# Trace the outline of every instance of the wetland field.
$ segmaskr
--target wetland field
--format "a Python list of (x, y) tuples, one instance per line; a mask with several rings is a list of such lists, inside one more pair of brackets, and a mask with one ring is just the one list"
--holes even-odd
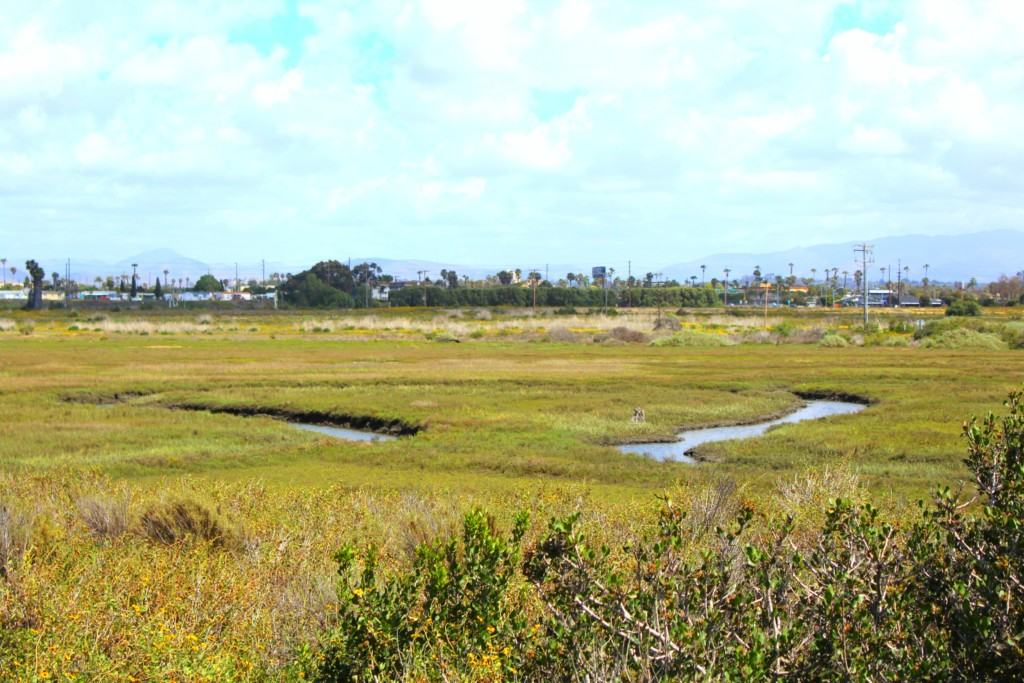
[[(739, 313), (637, 310), (618, 313), (478, 309), (366, 313), (197, 311), (0, 312), (0, 673), (15, 680), (273, 680), (304, 675), (337, 611), (335, 551), (346, 543), (377, 547), (383, 566), (406, 565), (418, 544), (457, 528), (468, 509), (483, 508), (505, 529), (519, 510), (531, 514), (524, 542), (535, 542), (550, 518), (580, 512), (580, 524), (599, 542), (621, 542), (654, 528), (665, 496), (692, 510), (742, 505), (764, 527), (790, 513), (812, 525), (835, 495), (872, 501), (886, 519), (905, 520), (939, 485), (955, 488), (965, 479), (963, 421), (996, 410), (1024, 378), (1023, 326), (1014, 309), (993, 309), (977, 320), (951, 321), (932, 311), (882, 313), (864, 330), (855, 311), (830, 310)], [(617, 450), (621, 444), (671, 440), (682, 429), (747, 424), (787, 415), (814, 398), (851, 400), (867, 406), (859, 412), (775, 427), (759, 438), (701, 444), (694, 463), (663, 461)], [(289, 421), (383, 433), (388, 439), (352, 441), (289, 425)], [(492, 660), (476, 658), (455, 679), (500, 680)], [(630, 419), (638, 406), (646, 421)]]

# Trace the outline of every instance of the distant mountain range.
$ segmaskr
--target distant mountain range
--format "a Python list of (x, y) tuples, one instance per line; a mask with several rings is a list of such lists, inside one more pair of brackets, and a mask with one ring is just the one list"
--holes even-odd
[[(869, 240), (874, 250), (869, 272), (872, 278), (879, 276), (881, 267), (892, 267), (894, 279), (898, 261), (910, 268), (910, 279), (917, 280), (924, 276), (924, 264), (929, 264), (929, 277), (936, 282), (966, 281), (973, 277), (981, 281), (989, 281), (1024, 270), (1024, 231), (998, 230), (962, 235), (910, 235)], [(763, 276), (789, 275), (789, 262), (794, 264), (793, 273), (799, 277), (809, 276), (812, 267), (821, 276), (827, 267), (852, 273), (859, 268), (852, 243), (824, 244), (767, 253), (724, 253), (664, 266), (660, 271), (663, 277), (683, 281), (693, 276), (701, 277), (701, 264), (705, 265), (705, 279), (721, 278), (725, 267), (731, 270), (730, 279), (739, 279), (751, 274), (755, 266), (760, 266)], [(196, 280), (201, 275), (211, 273), (222, 279), (235, 277), (235, 264), (210, 263), (184, 256), (171, 249), (156, 249), (114, 262), (71, 259), (72, 277), (81, 282), (91, 282), (94, 278), (130, 274), (136, 262), (141, 280), (163, 279), (165, 269), (171, 278)], [(479, 278), (504, 269), (527, 268), (521, 264), (469, 265), (446, 262), (366, 257), (350, 259), (353, 264), (368, 261), (376, 262), (387, 273), (399, 279), (416, 279), (418, 271), (426, 271), (435, 280), (442, 269), (454, 270), (461, 275)], [(264, 268), (265, 274), (299, 272), (313, 264), (267, 261)], [(570, 271), (590, 273), (591, 264), (550, 264), (547, 268), (553, 281)], [(261, 277), (261, 264), (239, 264), (239, 278), (246, 280)], [(40, 260), (47, 273), (57, 272), (63, 275), (65, 258)], [(11, 258), (7, 263), (18, 267), (20, 280), (23, 261)], [(625, 269), (620, 267), (618, 275), (623, 276)]]
[[(873, 264), (867, 268), (871, 278), (879, 276), (881, 267), (891, 267), (894, 281), (898, 262), (910, 268), (909, 275), (914, 281), (924, 277), (924, 264), (929, 264), (928, 275), (935, 282), (966, 281), (973, 277), (981, 281), (991, 281), (1004, 274), (1011, 275), (1024, 270), (1024, 231), (999, 230), (962, 235), (911, 235), (881, 238), (867, 241), (873, 248)], [(724, 268), (731, 268), (730, 280), (748, 275), (759, 265), (764, 277), (789, 274), (789, 262), (794, 264), (794, 275), (810, 277), (810, 269), (815, 267), (820, 278), (826, 268), (834, 268), (852, 273), (861, 267), (853, 249), (856, 242), (838, 244), (824, 244), (769, 253), (733, 253), (717, 254), (686, 262), (667, 265), (662, 271), (665, 277), (681, 281), (694, 275), (701, 277), (700, 265), (706, 265), (706, 278), (723, 277)]]

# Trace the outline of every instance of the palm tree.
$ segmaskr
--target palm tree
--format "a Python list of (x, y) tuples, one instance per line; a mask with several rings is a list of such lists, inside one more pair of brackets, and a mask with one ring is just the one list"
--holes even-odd
[(844, 270), (843, 269), (842, 273), (844, 276), (844, 282), (843, 287), (844, 293), (847, 289), (847, 283), (848, 271)]
[(723, 283), (723, 299), (724, 305), (728, 306), (728, 298), (727, 300), (729, 286), (728, 279), (731, 272), (730, 268), (724, 268), (723, 271), (725, 275), (725, 280)]
[(11, 277), (12, 275), (12, 280), (16, 281), (16, 279), (17, 267), (13, 266), (10, 269)]
[(706, 265), (701, 263), (700, 267), (702, 275), (701, 276), (702, 286), (706, 285), (705, 284), (705, 275)]
[(3, 285), (6, 286), (6, 268), (7, 258), (0, 258), (0, 272), (2, 272), (3, 278)]
[(570, 272), (566, 274), (566, 279), (568, 282), (570, 287), (572, 287), (576, 281), (576, 277), (575, 273)]

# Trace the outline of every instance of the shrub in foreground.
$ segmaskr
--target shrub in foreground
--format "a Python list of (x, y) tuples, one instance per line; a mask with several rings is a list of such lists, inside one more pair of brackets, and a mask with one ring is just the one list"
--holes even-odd
[(165, 544), (172, 544), (192, 539), (206, 541), (217, 547), (228, 547), (236, 544), (237, 539), (234, 533), (215, 514), (205, 507), (193, 501), (183, 500), (152, 506), (143, 513), (140, 519), (142, 534), (154, 542)]
[(1024, 673), (1024, 414), (1021, 393), (1013, 393), (1007, 417), (970, 421), (964, 428), (979, 510), (968, 514), (968, 503), (944, 488), (908, 527), (888, 523), (872, 505), (830, 500), (822, 525), (813, 532), (794, 533), (793, 517), (755, 532), (753, 509), (742, 506), (732, 522), (712, 532), (666, 500), (655, 532), (620, 549), (592, 546), (580, 529), (578, 514), (551, 521), (544, 538), (519, 554), (528, 523), (521, 515), (508, 535), (501, 535), (482, 511), (467, 514), (461, 539), (422, 543), (411, 568), (384, 574), (372, 550), (361, 559), (350, 545), (339, 551), (338, 625), (324, 636), (319, 654), (305, 659), (306, 672), (321, 680), (446, 679), (507, 680), (987, 680), (1020, 680)]

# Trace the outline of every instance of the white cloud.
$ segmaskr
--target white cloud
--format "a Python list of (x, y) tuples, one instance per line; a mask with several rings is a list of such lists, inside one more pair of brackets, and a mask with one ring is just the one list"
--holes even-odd
[(858, 123), (852, 132), (839, 142), (840, 148), (853, 154), (862, 154), (888, 156), (903, 154), (907, 149), (907, 144), (900, 135), (890, 130), (882, 128), (871, 128)]
[[(758, 2), (667, 2), (392, 0), (349, 5), (303, 0), (298, 10), (315, 28), (300, 48), (247, 44), (244, 29), (286, 10), (284, 0), (123, 3), (6, 3), (0, 4), (0, 238), (36, 253), (96, 250), (96, 244), (74, 237), (104, 227), (138, 246), (165, 246), (168, 233), (202, 245), (211, 255), (275, 249), (304, 259), (340, 242), (354, 252), (481, 260), (538, 257), (517, 235), (543, 230), (548, 260), (577, 258), (580, 242), (659, 266), (667, 246), (695, 253), (735, 249), (734, 237), (748, 250), (825, 239), (873, 237), (881, 227), (894, 232), (1023, 226), (1024, 140), (1017, 129), (1024, 116), (1024, 10), (1019, 2), (960, 3), (953, 0), (911, 0), (891, 30), (854, 26), (827, 36), (834, 9), (847, 0)], [(537, 92), (564, 99), (567, 110), (537, 111)]]

